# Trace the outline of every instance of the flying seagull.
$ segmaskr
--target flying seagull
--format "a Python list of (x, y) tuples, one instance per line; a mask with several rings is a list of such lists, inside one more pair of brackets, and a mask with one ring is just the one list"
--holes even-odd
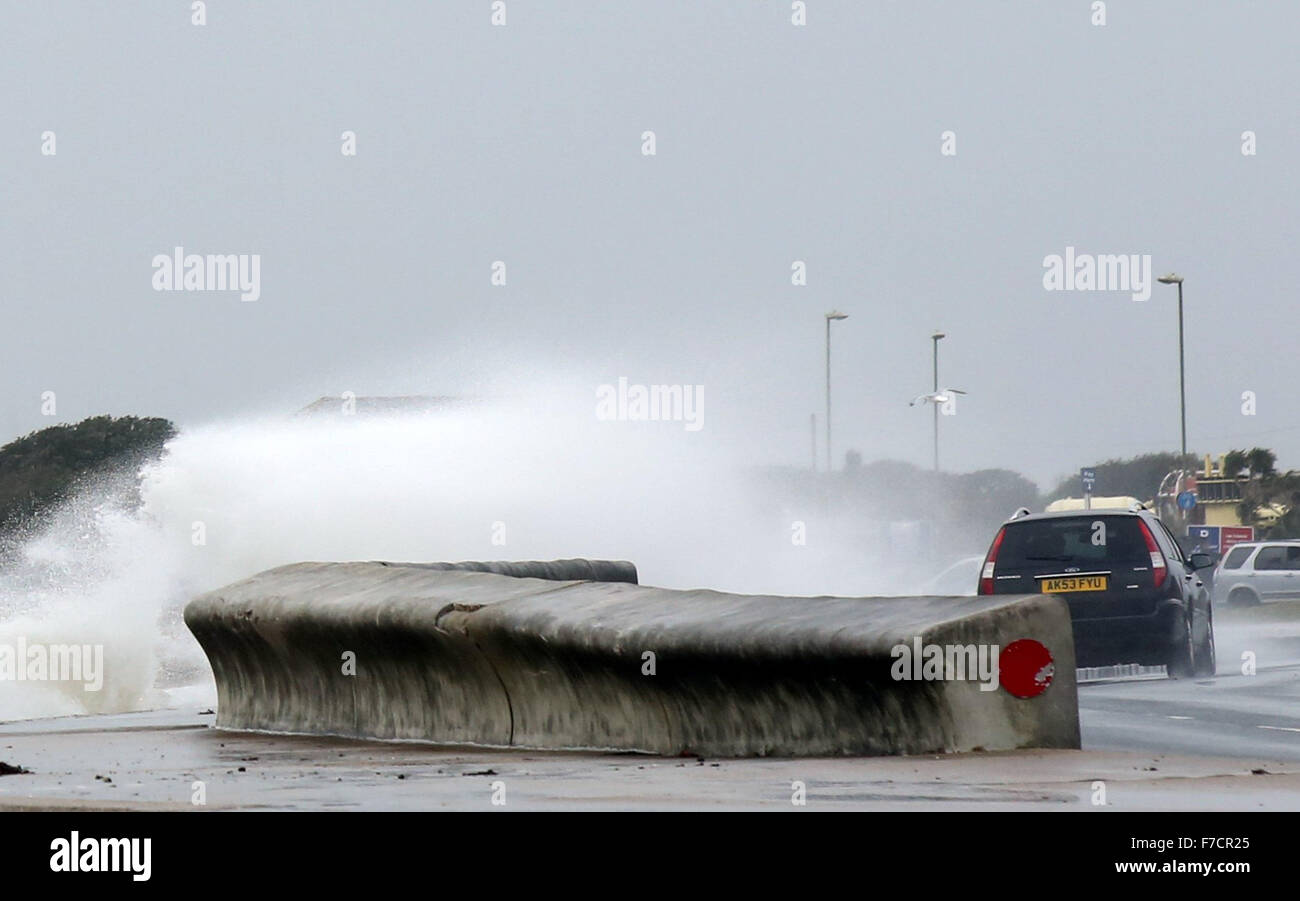
[(909, 402), (909, 406), (914, 406), (918, 403), (924, 402), (929, 403), (942, 404), (947, 403), (951, 394), (965, 395), (967, 392), (954, 388), (948, 388), (941, 392), (935, 392), (919, 395)]

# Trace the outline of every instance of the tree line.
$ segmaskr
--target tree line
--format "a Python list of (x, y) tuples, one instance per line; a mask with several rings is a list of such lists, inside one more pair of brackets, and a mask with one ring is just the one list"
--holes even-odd
[(142, 464), (160, 456), (166, 442), (176, 435), (174, 424), (163, 418), (100, 415), (72, 424), (62, 424), (35, 431), (0, 447), (0, 532), (11, 533), (22, 529), (67, 498), (86, 482), (98, 475), (129, 470), (134, 474)]

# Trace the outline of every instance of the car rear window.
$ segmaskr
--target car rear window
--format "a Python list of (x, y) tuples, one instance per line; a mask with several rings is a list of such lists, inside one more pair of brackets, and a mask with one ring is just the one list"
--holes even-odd
[(1254, 547), (1242, 546), (1238, 546), (1232, 548), (1224, 561), (1223, 569), (1239, 569), (1254, 550)]
[(1295, 570), (1300, 569), (1300, 546), (1271, 545), (1263, 547), (1255, 560), (1255, 570)]
[(1056, 518), (1009, 524), (997, 558), (997, 568), (1040, 570), (1058, 565), (1105, 566), (1121, 563), (1149, 564), (1150, 557), (1136, 517), (1126, 516), (1089, 516), (1083, 517)]
[(1286, 568), (1286, 548), (1282, 546), (1264, 546), (1255, 560), (1255, 570), (1281, 570)]

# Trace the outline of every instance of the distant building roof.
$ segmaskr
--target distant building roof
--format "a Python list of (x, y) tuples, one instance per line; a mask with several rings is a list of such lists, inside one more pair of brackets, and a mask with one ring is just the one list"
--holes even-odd
[(422, 414), (451, 411), (473, 405), (475, 401), (464, 397), (415, 395), (403, 396), (334, 396), (327, 395), (319, 398), (298, 411), (299, 415), (367, 415)]
[[(1127, 509), (1134, 504), (1140, 503), (1137, 498), (1129, 496), (1095, 496), (1091, 498), (1091, 509)], [(1064, 511), (1085, 510), (1087, 503), (1084, 498), (1067, 497), (1053, 501), (1047, 505), (1045, 512), (1051, 513)]]

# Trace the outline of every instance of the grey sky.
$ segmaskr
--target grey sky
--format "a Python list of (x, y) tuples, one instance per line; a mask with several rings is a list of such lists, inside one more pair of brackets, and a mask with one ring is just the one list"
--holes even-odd
[[(809, 2), (807, 27), (792, 27), (790, 2), (507, 2), (508, 26), (490, 25), (491, 2), (209, 3), (207, 26), (190, 25), (189, 3), (24, 3), (0, 2), (0, 245), (5, 317), (0, 439), (42, 427), (41, 391), (57, 391), (59, 422), (103, 412), (169, 416), (183, 425), (254, 411), (296, 408), (327, 392), (451, 394), (534, 385), (561, 369), (586, 391), (615, 380), (706, 385), (706, 429), (746, 439), (756, 462), (807, 462), (809, 412), (823, 413), (823, 312), (837, 306), (852, 316), (835, 327), (835, 447), (929, 464), (930, 414), (906, 403), (930, 385), (929, 331), (944, 329), (941, 381), (971, 392), (942, 424), (944, 466), (960, 470), (1006, 465), (1042, 482), (1100, 458), (1175, 448), (1178, 439), (1175, 292), (1159, 284), (1144, 304), (1118, 293), (1052, 293), (1042, 289), (1043, 256), (1060, 252), (1150, 254), (1155, 275), (1176, 269), (1186, 277), (1189, 447), (1200, 453), (1259, 443), (1279, 450), (1281, 466), (1300, 466), (1300, 392), (1294, 391), (1298, 125), (1300, 7), (1293, 3), (1109, 2), (1105, 27), (1090, 25), (1090, 2)], [(190, 252), (261, 254), (261, 298), (151, 290), (151, 257), (180, 245)], [(791, 261), (808, 261), (808, 287), (790, 285)], [(491, 261), (507, 262), (507, 287), (489, 285)], [(942, 131), (957, 133), (957, 156), (940, 155)], [(340, 154), (342, 131), (356, 131), (358, 155)], [(1244, 390), (1258, 393), (1258, 415), (1240, 414)], [(657, 156), (641, 155), (642, 131), (656, 131)], [(43, 131), (57, 133), (57, 156), (40, 154)], [(1244, 130), (1257, 133), (1258, 155), (1241, 154)]]

